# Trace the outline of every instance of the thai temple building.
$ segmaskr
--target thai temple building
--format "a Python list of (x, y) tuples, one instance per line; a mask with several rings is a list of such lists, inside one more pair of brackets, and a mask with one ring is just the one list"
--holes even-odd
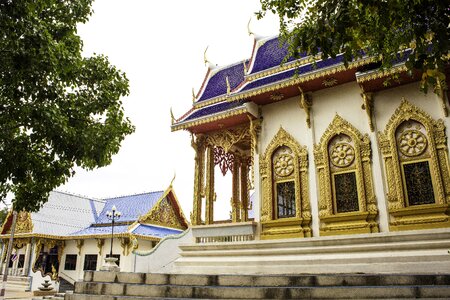
[[(190, 216), (193, 239), (180, 244), (180, 256), (172, 268), (175, 273), (223, 274), (356, 273), (441, 273), (450, 271), (450, 232), (449, 101), (448, 90), (439, 85), (434, 92), (423, 93), (420, 89), (421, 73), (408, 73), (401, 54), (390, 70), (380, 70), (376, 57), (357, 58), (345, 67), (342, 55), (322, 60), (318, 57), (306, 56), (284, 60), (288, 52), (278, 37), (255, 37), (253, 51), (248, 59), (223, 67), (217, 67), (205, 59), (208, 69), (198, 93), (193, 95), (192, 108), (179, 118), (172, 117), (171, 131), (188, 131), (192, 136), (191, 145), (195, 151), (195, 162), (193, 194), (193, 210)], [(232, 219), (227, 223), (214, 221), (214, 210), (220, 198), (215, 188), (215, 168), (232, 174), (230, 210)], [(447, 68), (447, 86), (450, 85), (450, 75)], [(249, 201), (252, 191), (254, 200), (251, 206)]]
[[(36, 292), (44, 281), (48, 279), (57, 290), (61, 279), (71, 284), (82, 279), (86, 270), (100, 270), (104, 263), (104, 258), (110, 255), (111, 247), (111, 238), (113, 237), (112, 252), (121, 270), (125, 272), (132, 272), (136, 270), (137, 258), (133, 251), (149, 251), (162, 239), (168, 236), (178, 235), (188, 227), (188, 223), (182, 211), (171, 184), (166, 190), (99, 200), (57, 191), (51, 192), (49, 199), (37, 213), (22, 212), (18, 213), (13, 244), (13, 258), (9, 263), (9, 275), (21, 276), (25, 278), (29, 278), (30, 290)], [(1, 229), (2, 249), (2, 270), (3, 272), (12, 222), (11, 212), (7, 217)], [(114, 233), (112, 237), (112, 221), (108, 216), (108, 212), (114, 208), (122, 215), (115, 220)]]

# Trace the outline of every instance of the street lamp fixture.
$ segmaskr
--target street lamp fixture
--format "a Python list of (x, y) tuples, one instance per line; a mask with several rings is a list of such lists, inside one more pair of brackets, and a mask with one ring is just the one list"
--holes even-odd
[(111, 211), (107, 211), (106, 216), (112, 222), (111, 231), (111, 242), (110, 253), (109, 257), (105, 257), (105, 265), (101, 267), (102, 272), (103, 271), (119, 271), (120, 269), (118, 265), (116, 264), (117, 258), (112, 257), (113, 253), (113, 245), (114, 231), (115, 221), (121, 217), (121, 212), (117, 211), (117, 209), (115, 205), (111, 208)]

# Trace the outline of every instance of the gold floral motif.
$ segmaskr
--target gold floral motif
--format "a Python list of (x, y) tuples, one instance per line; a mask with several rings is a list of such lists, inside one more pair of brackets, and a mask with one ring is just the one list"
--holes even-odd
[[(278, 132), (271, 141), (264, 153), (260, 158), (260, 169), (262, 189), (261, 221), (262, 225), (262, 238), (265, 239), (285, 237), (306, 237), (311, 235), (311, 219), (307, 178), (307, 148), (302, 146), (289, 134), (281, 126)], [(277, 173), (286, 174), (283, 178), (287, 177), (294, 181), (295, 187), (295, 204), (296, 210), (295, 217), (283, 219), (277, 219), (274, 212), (275, 206), (274, 184), (276, 183), (276, 177)], [(278, 167), (277, 172), (277, 159), (281, 156), (286, 155), (291, 152), (290, 157), (292, 161), (292, 172), (289, 163), (283, 168)], [(286, 157), (283, 162), (290, 161)], [(287, 165), (289, 167), (286, 172)]]
[(331, 160), (332, 164), (338, 167), (344, 167), (348, 166), (354, 161), (355, 157), (355, 151), (353, 147), (349, 144), (347, 143), (336, 143), (331, 150)]
[(285, 97), (284, 94), (277, 92), (273, 92), (275, 93), (271, 94), (269, 98), (272, 100), (276, 101), (280, 101), (281, 100)]
[[(403, 98), (400, 105), (391, 117), (384, 131), (378, 133), (381, 151), (384, 160), (387, 177), (388, 194), (391, 230), (400, 230), (445, 227), (450, 227), (449, 217), (447, 212), (450, 198), (450, 189), (448, 152), (446, 142), (445, 127), (442, 120), (435, 120), (421, 109), (413, 105)], [(427, 160), (430, 167), (430, 173), (435, 196), (435, 204), (420, 205), (412, 207), (408, 206), (406, 189), (402, 171), (402, 162), (406, 159), (408, 163)], [(400, 138), (396, 141), (396, 131), (406, 122), (417, 122), (423, 130), (408, 129), (400, 133)], [(406, 158), (399, 156), (401, 152)], [(446, 219), (444, 222), (438, 220)]]
[[(363, 233), (378, 232), (378, 226), (375, 220), (377, 213), (376, 203), (373, 188), (370, 142), (368, 135), (362, 135), (355, 127), (338, 115), (336, 115), (322, 136), (319, 144), (314, 146), (314, 155), (319, 181), (319, 217), (321, 222), (320, 235), (331, 235), (345, 233)], [(336, 190), (334, 186), (334, 179), (335, 175), (343, 176), (351, 173), (355, 174), (356, 190), (358, 201), (358, 211), (345, 212), (339, 213), (336, 204)]]
[(218, 146), (224, 149), (225, 152), (229, 152), (232, 147), (239, 142), (246, 141), (250, 144), (251, 136), (248, 123), (244, 125), (233, 128), (225, 130), (215, 131), (217, 132), (209, 133), (206, 137), (206, 141), (208, 145)]
[(423, 133), (417, 130), (407, 130), (400, 135), (398, 143), (400, 152), (407, 156), (417, 156), (423, 153), (427, 146), (427, 139)]
[(282, 177), (288, 176), (291, 175), (294, 169), (294, 162), (292, 156), (288, 154), (282, 154), (277, 157), (275, 161), (274, 169), (276, 174)]

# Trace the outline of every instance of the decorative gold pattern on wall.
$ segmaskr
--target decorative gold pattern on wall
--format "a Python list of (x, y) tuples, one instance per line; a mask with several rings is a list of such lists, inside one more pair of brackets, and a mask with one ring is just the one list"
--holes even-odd
[(35, 266), (38, 259), (42, 249), (45, 247), (48, 251), (53, 248), (57, 246), (58, 248), (58, 253), (57, 251), (58, 257), (58, 264), (62, 263), (61, 262), (62, 254), (64, 250), (65, 246), (65, 241), (61, 240), (48, 239), (42, 238), (37, 238), (35, 241), (35, 255), (34, 260), (32, 264), (32, 268), (33, 272), (41, 271), (42, 276), (48, 275), (52, 276), (52, 273), (43, 274), (44, 270), (42, 270), (39, 266)]
[[(367, 134), (363, 136), (355, 127), (338, 115), (336, 115), (322, 136), (319, 144), (314, 146), (314, 156), (319, 182), (319, 216), (321, 224), (320, 235), (328, 235), (378, 232), (378, 225), (375, 220), (377, 213), (377, 209), (372, 177), (370, 140)], [(346, 186), (344, 191), (342, 185)]]
[(201, 220), (201, 210), (202, 206), (201, 202), (204, 189), (204, 176), (205, 144), (205, 137), (202, 135), (196, 135), (194, 140), (194, 134), (191, 137), (191, 145), (195, 152), (195, 160), (194, 183), (193, 208), (192, 212), (190, 217), (192, 225), (200, 225), (202, 221)]
[[(292, 136), (280, 127), (279, 131), (274, 137), (268, 146), (264, 154), (260, 158), (260, 171), (262, 188), (261, 209), (262, 239), (284, 238), (295, 237), (311, 237), (311, 217), (308, 188), (308, 178), (307, 173), (308, 163), (308, 159), (306, 147), (299, 145)], [(295, 217), (277, 219), (276, 215), (276, 206), (274, 186), (279, 178), (289, 178), (294, 181), (295, 191)], [(273, 156), (278, 152), (279, 156)]]
[(96, 241), (97, 243), (97, 247), (99, 252), (98, 252), (101, 257), (102, 253), (103, 247), (105, 243), (105, 239), (97, 238)]
[(181, 224), (179, 219), (167, 196), (166, 196), (157, 203), (148, 214), (139, 219), (139, 222), (143, 224), (152, 224), (167, 227), (177, 228), (180, 229), (185, 229)]
[(384, 160), (388, 190), (387, 194), (390, 217), (390, 230), (423, 229), (427, 228), (450, 227), (448, 211), (450, 200), (450, 184), (448, 151), (444, 125), (442, 120), (435, 121), (424, 111), (408, 102), (405, 98), (401, 103), (388, 122), (384, 131), (378, 133), (381, 152)]
[(218, 146), (222, 148), (226, 152), (228, 153), (234, 145), (242, 141), (250, 141), (251, 137), (248, 124), (224, 130), (217, 131), (211, 133), (206, 136), (206, 141), (208, 145)]
[(81, 252), (84, 244), (84, 240), (82, 239), (77, 239), (76, 242), (76, 246), (78, 250), (78, 255), (81, 255)]
[(363, 103), (361, 107), (366, 112), (368, 120), (369, 127), (371, 132), (375, 131), (374, 130), (373, 119), (373, 110), (374, 106), (373, 102), (373, 94), (371, 93), (366, 92), (362, 91), (361, 96), (363, 100)]
[(300, 97), (299, 101), (300, 109), (301, 107), (304, 111), (306, 115), (306, 121), (308, 128), (311, 128), (311, 111), (313, 102), (312, 101), (312, 96), (305, 93), (303, 91), (299, 86), (298, 88), (300, 92)]
[(134, 247), (133, 242), (130, 238), (125, 237), (121, 237), (123, 238), (120, 238), (120, 242), (122, 249), (122, 253), (124, 256), (128, 256), (133, 248)]

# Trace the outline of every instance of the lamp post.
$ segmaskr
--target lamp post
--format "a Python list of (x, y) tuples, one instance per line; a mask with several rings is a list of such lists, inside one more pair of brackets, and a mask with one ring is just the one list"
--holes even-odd
[(113, 244), (114, 232), (115, 220), (119, 219), (121, 216), (121, 212), (117, 211), (117, 209), (115, 205), (111, 208), (111, 211), (107, 211), (106, 215), (108, 219), (112, 221), (111, 236), (111, 242), (110, 253), (109, 257), (105, 257), (105, 264), (101, 268), (102, 271), (119, 271), (120, 269), (118, 265), (116, 264), (117, 258), (112, 257), (113, 253)]

